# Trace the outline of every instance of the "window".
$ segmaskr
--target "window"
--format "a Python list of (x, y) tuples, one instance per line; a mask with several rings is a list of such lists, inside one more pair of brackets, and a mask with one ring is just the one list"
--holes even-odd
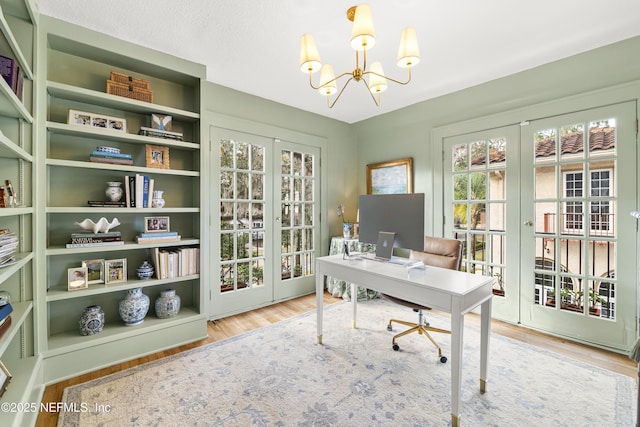
[[(612, 224), (612, 215), (610, 209), (610, 201), (604, 201), (594, 200), (590, 202), (590, 211), (589, 223), (591, 232), (597, 234), (611, 230)], [(568, 201), (564, 203), (565, 211), (563, 225), (566, 233), (575, 234), (584, 232), (583, 227), (584, 201)], [(596, 199), (602, 197), (609, 197), (611, 193), (611, 178), (612, 170), (608, 169), (602, 170), (594, 170), (590, 172), (590, 197)], [(577, 172), (568, 172), (564, 173), (564, 197), (569, 199), (574, 198), (582, 198), (584, 193), (583, 171)]]

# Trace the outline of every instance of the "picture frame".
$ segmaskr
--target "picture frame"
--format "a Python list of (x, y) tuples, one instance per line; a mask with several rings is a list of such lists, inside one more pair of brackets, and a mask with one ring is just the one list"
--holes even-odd
[(413, 193), (413, 159), (410, 157), (395, 160), (369, 164), (366, 165), (367, 183), (367, 194), (388, 194)]
[(68, 268), (67, 278), (68, 284), (68, 291), (73, 291), (88, 288), (87, 273), (87, 267), (75, 267), (73, 268)]
[(144, 217), (144, 233), (165, 232), (170, 232), (170, 217), (166, 216), (156, 216), (152, 217)]
[(127, 281), (127, 260), (123, 258), (123, 259), (104, 260), (105, 279), (105, 283), (108, 284), (119, 283)]
[(122, 118), (114, 117), (101, 114), (80, 111), (70, 109), (68, 115), (68, 124), (89, 127), (106, 129), (121, 132), (126, 132), (126, 120)]
[(0, 360), (0, 397), (2, 397), (6, 390), (10, 381), (11, 381), (12, 377), (12, 375), (8, 370), (4, 364)]
[(104, 264), (104, 259), (96, 259), (92, 260), (82, 260), (82, 267), (87, 267), (87, 285), (97, 284), (101, 284), (105, 283)]
[(146, 150), (146, 167), (150, 168), (169, 169), (169, 147), (158, 146), (146, 144), (145, 146)]

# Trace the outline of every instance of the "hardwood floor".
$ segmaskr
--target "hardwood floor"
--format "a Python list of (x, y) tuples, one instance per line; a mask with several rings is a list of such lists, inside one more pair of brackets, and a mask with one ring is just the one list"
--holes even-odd
[[(280, 321), (311, 310), (315, 309), (315, 295), (312, 294), (249, 312), (208, 323), (208, 338), (200, 341), (119, 364), (54, 384), (46, 387), (42, 402), (60, 402), (65, 388), (151, 361), (214, 342)], [(624, 355), (576, 343), (517, 326), (494, 320), (492, 324), (492, 332), (518, 340), (588, 363), (635, 378), (637, 374), (637, 364)], [(55, 427), (57, 423), (57, 413), (40, 412), (36, 426), (41, 427)], [(479, 316), (470, 314), (465, 317), (466, 324), (479, 326)], [(325, 305), (342, 300), (325, 293), (324, 301)], [(438, 313), (446, 317), (447, 313)]]

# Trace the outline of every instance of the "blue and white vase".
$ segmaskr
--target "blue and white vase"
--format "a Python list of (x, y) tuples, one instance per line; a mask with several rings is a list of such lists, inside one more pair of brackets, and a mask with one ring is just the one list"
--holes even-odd
[(138, 267), (136, 271), (137, 271), (138, 278), (142, 280), (147, 280), (151, 278), (153, 276), (154, 272), (154, 267), (146, 261), (144, 261), (143, 264)]
[(134, 326), (142, 323), (149, 309), (150, 301), (149, 297), (143, 293), (141, 288), (136, 288), (127, 291), (127, 295), (119, 304), (119, 313), (126, 326)]
[(79, 326), (81, 335), (86, 336), (97, 334), (103, 330), (105, 320), (104, 313), (100, 306), (96, 305), (92, 305), (85, 308), (79, 320)]
[(181, 301), (180, 296), (177, 295), (175, 289), (165, 289), (167, 290), (161, 291), (160, 295), (155, 302), (155, 306), (156, 316), (161, 319), (169, 318), (174, 317), (179, 313)]
[(343, 238), (347, 239), (351, 238), (353, 228), (353, 224), (351, 223), (343, 223)]

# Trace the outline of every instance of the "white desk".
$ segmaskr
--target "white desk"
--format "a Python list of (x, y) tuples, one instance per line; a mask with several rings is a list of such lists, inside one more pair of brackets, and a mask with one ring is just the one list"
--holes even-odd
[[(404, 266), (371, 260), (343, 260), (342, 254), (317, 258), (316, 265), (317, 340), (322, 345), (323, 297), (325, 276), (334, 277), (352, 283), (352, 295), (356, 295), (356, 287), (359, 285), (406, 300), (425, 305), (451, 314), (451, 354), (449, 360), (451, 364), (451, 390), (452, 400), (451, 404), (452, 426), (458, 426), (460, 421), (460, 399), (464, 320), (464, 314), (481, 305), (481, 331), (480, 388), (481, 393), (485, 393), (487, 377), (492, 288), (495, 278), (456, 271), (427, 266), (425, 270), (408, 270)], [(356, 327), (357, 298), (352, 298), (353, 310), (353, 327)], [(381, 330), (386, 328), (381, 324)]]

